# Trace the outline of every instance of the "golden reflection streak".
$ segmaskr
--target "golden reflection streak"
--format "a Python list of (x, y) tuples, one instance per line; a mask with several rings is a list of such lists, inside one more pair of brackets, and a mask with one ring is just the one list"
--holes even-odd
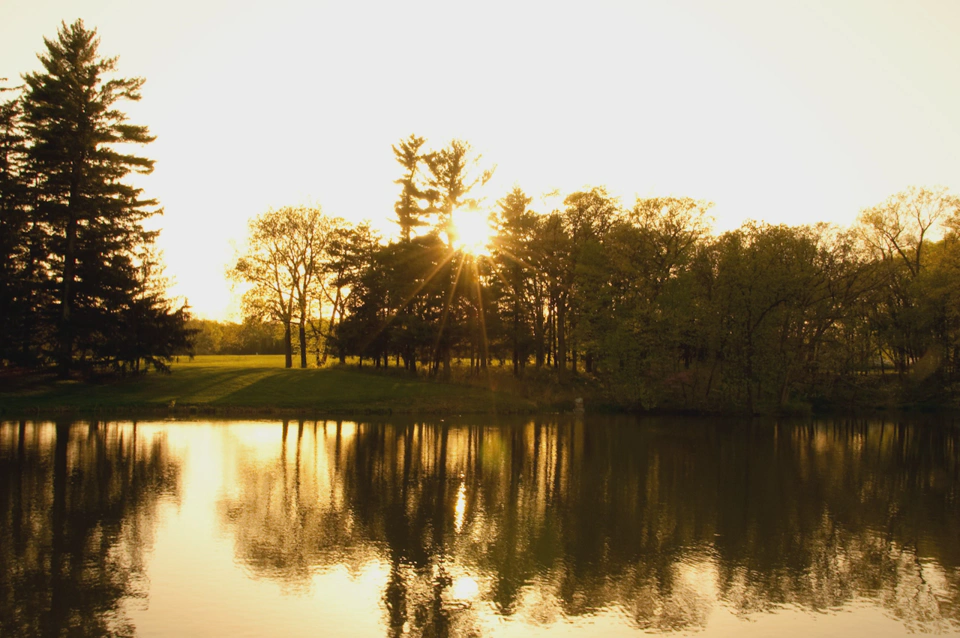
[(466, 505), (466, 487), (465, 482), (461, 482), (458, 492), (455, 508), (455, 529), (458, 534), (462, 530)]

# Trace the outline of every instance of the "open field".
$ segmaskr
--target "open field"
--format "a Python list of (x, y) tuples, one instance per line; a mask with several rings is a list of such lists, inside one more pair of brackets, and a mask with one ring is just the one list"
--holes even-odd
[(11, 391), (0, 391), (0, 410), (5, 414), (39, 411), (88, 411), (107, 410), (240, 411), (294, 410), (313, 413), (385, 412), (406, 413), (486, 413), (528, 411), (534, 409), (534, 404), (516, 396), (483, 388), (432, 382), (396, 374), (378, 374), (340, 368), (284, 369), (282, 356), (259, 355), (255, 356), (198, 356), (192, 362), (185, 358), (173, 364), (172, 375), (150, 373), (144, 377), (99, 384), (46, 381)]

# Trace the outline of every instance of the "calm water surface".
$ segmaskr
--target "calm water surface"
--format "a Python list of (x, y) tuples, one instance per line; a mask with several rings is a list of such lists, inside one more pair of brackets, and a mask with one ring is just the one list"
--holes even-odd
[(765, 423), (669, 419), (665, 420), (552, 419), (475, 424), (400, 422), (114, 422), (0, 423), (0, 636), (406, 636), (542, 635), (635, 636), (645, 633), (753, 636), (897, 636), (911, 633), (960, 634), (960, 429), (951, 424), (853, 420)]

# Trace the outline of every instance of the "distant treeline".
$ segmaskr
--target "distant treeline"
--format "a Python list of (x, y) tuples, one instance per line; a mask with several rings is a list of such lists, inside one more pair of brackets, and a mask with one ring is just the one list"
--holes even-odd
[(187, 328), (192, 332), (192, 344), (187, 353), (198, 355), (215, 355), (280, 354), (284, 353), (283, 327), (276, 323), (267, 323), (254, 320), (247, 320), (242, 323), (226, 322), (193, 318), (187, 321)]
[[(960, 377), (960, 200), (943, 189), (911, 188), (861, 213), (853, 229), (840, 229), (827, 224), (788, 226), (749, 222), (736, 230), (717, 235), (710, 233), (707, 203), (686, 198), (646, 198), (626, 207), (600, 187), (577, 192), (539, 210), (518, 186), (489, 208), (469, 196), (486, 178), (468, 144), (456, 141), (437, 151), (424, 150), (424, 139), (412, 135), (393, 148), (402, 168), (395, 210), (401, 236), (386, 243), (364, 226), (356, 227), (309, 207), (271, 210), (252, 221), (248, 248), (239, 257), (232, 275), (253, 285), (244, 299), (248, 317), (269, 318), (283, 325), (289, 366), (297, 342), (304, 367), (312, 334), (318, 354), (364, 356), (378, 366), (399, 365), (409, 371), (448, 375), (453, 358), (467, 360), (478, 375), (495, 359), (510, 360), (517, 378), (533, 367), (564, 387), (573, 381), (610, 403), (632, 409), (761, 410), (805, 409), (817, 405), (947, 403), (957, 400)], [(495, 232), (486, 250), (464, 239), (456, 215), (467, 208), (486, 211)]]

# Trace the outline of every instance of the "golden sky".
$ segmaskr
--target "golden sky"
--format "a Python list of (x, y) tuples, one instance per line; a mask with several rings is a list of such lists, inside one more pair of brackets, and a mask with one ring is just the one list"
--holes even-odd
[(859, 211), (912, 184), (960, 188), (960, 0), (901, 0), (582, 2), (244, 2), (240, 0), (2, 0), (0, 7), (0, 76), (13, 79), (40, 66), (34, 57), (61, 22), (81, 18), (101, 33), (101, 54), (119, 56), (120, 75), (146, 77), (142, 103), (127, 108), (133, 122), (148, 125), (158, 139), (144, 151), (158, 166), (142, 184), (165, 208), (160, 243), (176, 294), (187, 296), (197, 315), (224, 318), (237, 308), (222, 275), (252, 216), (274, 206), (317, 203), (329, 214), (371, 221), (389, 231), (399, 174), (390, 146), (413, 132), (439, 147), (455, 136), (469, 141), (497, 171), (487, 191), (491, 203), (517, 183), (534, 197), (555, 187), (565, 191), (603, 184), (629, 204), (635, 196), (678, 195), (713, 201), (717, 229), (733, 228), (749, 218), (778, 223), (851, 222)]

